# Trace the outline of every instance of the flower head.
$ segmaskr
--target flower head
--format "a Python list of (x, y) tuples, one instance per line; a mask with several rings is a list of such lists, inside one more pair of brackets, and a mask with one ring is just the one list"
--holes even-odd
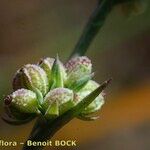
[[(18, 117), (18, 114), (26, 113), (35, 114), (39, 114), (43, 115), (46, 119), (53, 119), (59, 116), (76, 106), (81, 102), (87, 98), (93, 92), (101, 86), (99, 84), (92, 80), (93, 75), (92, 70), (92, 66), (91, 61), (88, 57), (84, 56), (79, 57), (75, 57), (68, 61), (65, 66), (62, 64), (57, 55), (57, 59), (50, 58), (46, 58), (41, 60), (37, 65), (29, 64), (26, 65), (19, 70), (17, 72), (14, 78), (13, 82), (13, 86), (14, 92), (6, 97), (4, 101), (5, 102), (5, 106), (9, 107), (10, 111), (14, 116)], [(87, 103), (86, 107), (79, 113), (80, 119), (86, 118), (90, 114), (95, 112), (100, 109), (104, 102), (104, 98), (102, 94), (97, 93), (98, 97), (94, 96), (93, 101), (89, 101), (92, 103)]]

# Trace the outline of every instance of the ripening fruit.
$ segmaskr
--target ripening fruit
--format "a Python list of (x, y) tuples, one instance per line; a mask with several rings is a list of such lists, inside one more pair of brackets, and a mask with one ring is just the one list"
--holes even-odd
[(18, 71), (17, 72), (14, 78), (13, 83), (13, 89), (16, 90), (22, 88), (26, 88), (34, 91), (34, 88), (38, 89), (44, 96), (48, 91), (49, 87), (48, 79), (46, 74), (44, 70), (40, 67), (36, 65), (30, 64), (28, 64), (23, 67), (23, 68)]
[[(18, 121), (23, 120), (37, 116), (38, 114), (42, 115), (47, 119), (52, 120), (61, 115), (69, 110), (69, 114), (72, 110), (76, 112), (73, 115), (83, 120), (94, 120), (95, 118), (88, 116), (91, 114), (99, 110), (104, 103), (104, 99), (103, 94), (99, 93), (107, 86), (108, 82), (104, 83), (101, 87), (99, 84), (92, 80), (93, 75), (92, 70), (92, 66), (91, 61), (88, 57), (84, 56), (79, 57), (75, 57), (68, 61), (65, 66), (62, 64), (57, 55), (57, 59), (51, 58), (46, 58), (41, 60), (37, 65), (33, 64), (28, 64), (24, 66), (19, 70), (17, 72), (13, 80), (13, 86), (14, 92), (8, 96), (4, 99), (6, 111), (7, 116), (9, 116), (8, 123), (12, 118)], [(78, 114), (78, 110), (75, 109), (80, 109)]]
[(49, 81), (49, 83), (50, 83), (52, 79), (51, 70), (52, 72), (52, 67), (54, 63), (55, 59), (54, 58), (50, 58), (48, 57), (44, 59), (41, 59), (41, 60), (38, 64), (46, 73), (48, 77)]
[(10, 107), (10, 109), (13, 109), (14, 108), (19, 111), (25, 113), (39, 113), (38, 106), (37, 97), (35, 93), (29, 90), (25, 89), (20, 89), (14, 92), (10, 95), (7, 96), (4, 100), (6, 106)]
[(92, 66), (91, 61), (88, 57), (84, 56), (80, 57), (75, 57), (68, 61), (66, 65), (65, 66), (67, 70), (67, 78), (66, 85), (68, 86), (74, 82), (82, 78), (87, 75), (90, 75), (92, 71)]

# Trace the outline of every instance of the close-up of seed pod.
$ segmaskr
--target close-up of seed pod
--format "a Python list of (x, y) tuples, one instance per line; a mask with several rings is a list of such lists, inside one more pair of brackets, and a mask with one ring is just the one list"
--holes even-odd
[(23, 115), (37, 114), (40, 114), (40, 112), (38, 108), (39, 106), (36, 94), (33, 92), (29, 90), (25, 89), (21, 88), (23, 89), (20, 89), (7, 96), (6, 97), (4, 100), (5, 106), (10, 109), (9, 110), (12, 114), (13, 116), (17, 118), (20, 117), (21, 120), (21, 117), (25, 117)]
[(17, 72), (13, 80), (13, 89), (16, 90), (20, 88), (26, 88), (34, 91), (34, 88), (38, 89), (44, 96), (48, 91), (49, 89), (49, 85), (48, 78), (44, 70), (38, 66), (36, 65), (27, 64), (18, 71)]
[(92, 72), (92, 66), (91, 61), (88, 57), (84, 56), (80, 57), (75, 57), (71, 59), (67, 62), (65, 66), (66, 66), (67, 72), (67, 78), (66, 85), (70, 85), (74, 82), (82, 78), (87, 75), (90, 75)]
[(49, 84), (51, 82), (52, 78), (52, 77), (51, 73), (53, 64), (55, 60), (54, 58), (46, 57), (48, 58), (41, 59), (39, 63), (38, 64), (46, 73), (48, 77), (49, 81)]

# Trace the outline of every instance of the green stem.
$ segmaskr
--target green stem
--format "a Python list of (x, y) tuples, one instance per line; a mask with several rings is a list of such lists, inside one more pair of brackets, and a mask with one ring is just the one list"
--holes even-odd
[(133, 0), (99, 0), (98, 5), (97, 5), (95, 10), (94, 11), (91, 15), (81, 35), (81, 36), (78, 41), (74, 49), (69, 58), (71, 58), (77, 56), (83, 56), (86, 52), (91, 43), (94, 39), (105, 22), (106, 19), (113, 6), (117, 4), (127, 2)]

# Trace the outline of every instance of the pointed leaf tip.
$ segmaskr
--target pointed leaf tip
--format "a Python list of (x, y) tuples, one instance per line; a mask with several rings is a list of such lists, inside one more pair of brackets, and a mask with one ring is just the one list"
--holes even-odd
[(96, 89), (84, 98), (72, 109), (70, 111), (70, 115), (72, 115), (72, 117), (78, 116), (89, 104), (93, 102), (98, 95), (106, 88), (111, 81), (113, 79), (109, 79), (105, 81)]
[(100, 87), (104, 89), (112, 82), (112, 78), (109, 79), (103, 82), (100, 86)]

